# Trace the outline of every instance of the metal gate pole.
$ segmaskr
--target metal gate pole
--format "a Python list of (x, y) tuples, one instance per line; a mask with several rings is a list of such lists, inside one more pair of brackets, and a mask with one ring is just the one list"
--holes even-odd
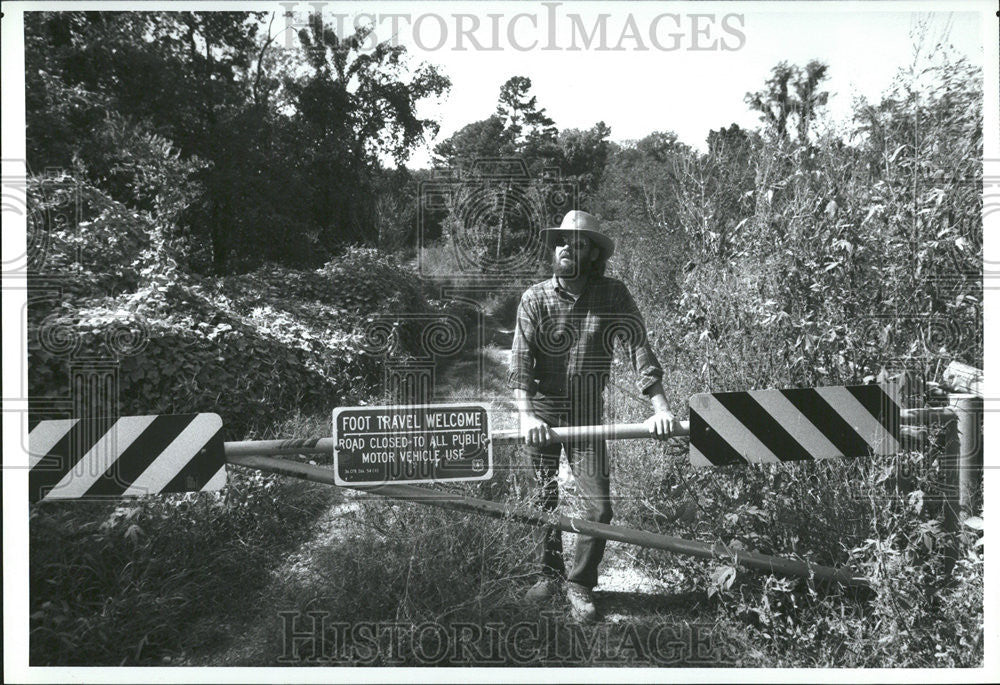
[(958, 547), (956, 536), (960, 523), (959, 516), (959, 475), (958, 470), (961, 448), (958, 426), (958, 418), (951, 409), (944, 409), (939, 416), (944, 425), (940, 456), (941, 472), (944, 480), (943, 487), (944, 504), (943, 509), (943, 528), (950, 536), (945, 548), (945, 575), (950, 577), (957, 559)]
[(983, 403), (981, 397), (971, 394), (949, 394), (949, 403), (957, 418), (958, 447), (956, 468), (958, 472), (958, 505), (963, 519), (974, 514), (982, 486), (983, 446), (980, 437), (982, 433)]
[[(550, 431), (556, 436), (557, 443), (565, 440), (586, 439), (602, 439), (611, 440), (653, 438), (645, 424), (641, 423), (587, 426), (557, 427), (550, 427)], [(496, 443), (522, 442), (519, 429), (494, 430), (491, 434), (491, 440)], [(670, 432), (669, 437), (689, 437), (689, 421), (678, 421), (678, 430)]]
[[(866, 578), (853, 575), (849, 569), (829, 567), (757, 553), (732, 549), (721, 543), (713, 544), (548, 513), (524, 507), (511, 507), (494, 502), (416, 486), (401, 484), (387, 484), (382, 486), (352, 488), (363, 492), (455, 510), (482, 514), (496, 518), (505, 518), (536, 526), (551, 525), (563, 531), (685, 554), (701, 558), (720, 560), (782, 575), (810, 577), (852, 586), (869, 587)], [(326, 484), (335, 485), (334, 473), (331, 469), (265, 456), (252, 456), (244, 454), (230, 454), (227, 442), (227, 463), (268, 471)]]
[[(225, 442), (225, 452), (227, 456), (258, 455), (318, 454), (332, 454), (334, 446), (333, 438), (324, 438), (242, 441)], [(562, 427), (549, 428), (558, 441), (586, 438), (601, 438), (609, 440), (653, 438), (644, 423)], [(490, 439), (494, 443), (515, 443), (523, 441), (517, 428), (491, 431)], [(689, 421), (679, 421), (679, 430), (671, 432), (669, 437), (687, 437), (689, 433)]]

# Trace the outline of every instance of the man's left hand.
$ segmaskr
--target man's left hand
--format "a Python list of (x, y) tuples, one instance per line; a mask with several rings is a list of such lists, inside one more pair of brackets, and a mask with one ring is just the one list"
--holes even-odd
[(650, 434), (658, 440), (667, 440), (673, 435), (677, 435), (680, 431), (679, 423), (669, 411), (658, 411), (644, 422), (649, 430)]

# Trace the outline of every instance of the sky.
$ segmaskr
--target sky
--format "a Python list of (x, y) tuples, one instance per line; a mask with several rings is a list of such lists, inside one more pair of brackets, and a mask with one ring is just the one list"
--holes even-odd
[[(984, 25), (975, 3), (939, 2), (930, 4), (890, 2), (868, 3), (667, 3), (524, 2), (324, 3), (326, 22), (373, 23), (377, 40), (395, 40), (406, 46), (411, 65), (423, 61), (438, 65), (453, 83), (449, 94), (439, 101), (422, 103), (419, 113), (441, 123), (437, 139), (415, 151), (407, 165), (413, 168), (430, 166), (431, 147), (467, 124), (492, 114), (501, 85), (513, 75), (529, 76), (533, 92), (560, 129), (592, 127), (599, 120), (610, 126), (613, 140), (638, 139), (653, 131), (673, 130), (683, 142), (703, 150), (708, 130), (736, 123), (747, 128), (758, 125), (758, 117), (744, 104), (745, 93), (762, 88), (773, 66), (783, 60), (800, 65), (817, 58), (830, 66), (826, 88), (831, 94), (827, 115), (837, 122), (849, 117), (853, 98), (859, 94), (874, 100), (889, 87), (896, 72), (913, 64), (915, 44), (922, 43), (925, 50), (939, 42), (949, 44), (977, 64), (983, 64)], [(927, 27), (924, 41), (916, 41), (913, 31), (923, 22)], [(295, 3), (292, 12), (310, 12), (307, 3)], [(606, 25), (605, 42), (594, 28)], [(459, 30), (479, 24), (462, 37)], [(622, 33), (636, 36), (619, 42)], [(584, 38), (594, 32), (589, 47)]]

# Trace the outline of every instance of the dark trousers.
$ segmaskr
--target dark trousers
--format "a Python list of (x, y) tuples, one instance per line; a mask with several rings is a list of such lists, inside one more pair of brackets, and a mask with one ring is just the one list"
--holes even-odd
[[(547, 511), (555, 511), (559, 502), (558, 475), (560, 453), (564, 448), (584, 507), (583, 518), (608, 524), (613, 516), (610, 498), (610, 475), (605, 440), (571, 440), (561, 444), (556, 443), (540, 447), (530, 446), (525, 447), (535, 472), (536, 480), (536, 505)], [(571, 570), (566, 574), (561, 531), (551, 525), (537, 529), (537, 552), (541, 574), (564, 579), (592, 589), (598, 582), (598, 567), (603, 557), (606, 544), (605, 540), (578, 534), (575, 556)], [(590, 407), (575, 406), (571, 402), (552, 400), (536, 397), (532, 403), (536, 414), (551, 426), (594, 425), (602, 423), (603, 402), (593, 400)]]

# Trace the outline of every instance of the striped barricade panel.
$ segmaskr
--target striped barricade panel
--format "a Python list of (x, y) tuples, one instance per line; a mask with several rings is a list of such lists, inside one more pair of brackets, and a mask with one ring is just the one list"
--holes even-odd
[(213, 413), (198, 414), (131, 416), (116, 419), (92, 418), (41, 421), (29, 432), (29, 499), (33, 502), (43, 500), (130, 496), (160, 493), (219, 490), (226, 485), (226, 471), (221, 417)]
[(716, 466), (732, 464), (762, 463), (893, 454), (901, 451), (899, 440), (900, 407), (892, 391), (878, 385), (862, 385), (796, 389), (695, 394), (690, 401), (690, 461), (693, 466)]

